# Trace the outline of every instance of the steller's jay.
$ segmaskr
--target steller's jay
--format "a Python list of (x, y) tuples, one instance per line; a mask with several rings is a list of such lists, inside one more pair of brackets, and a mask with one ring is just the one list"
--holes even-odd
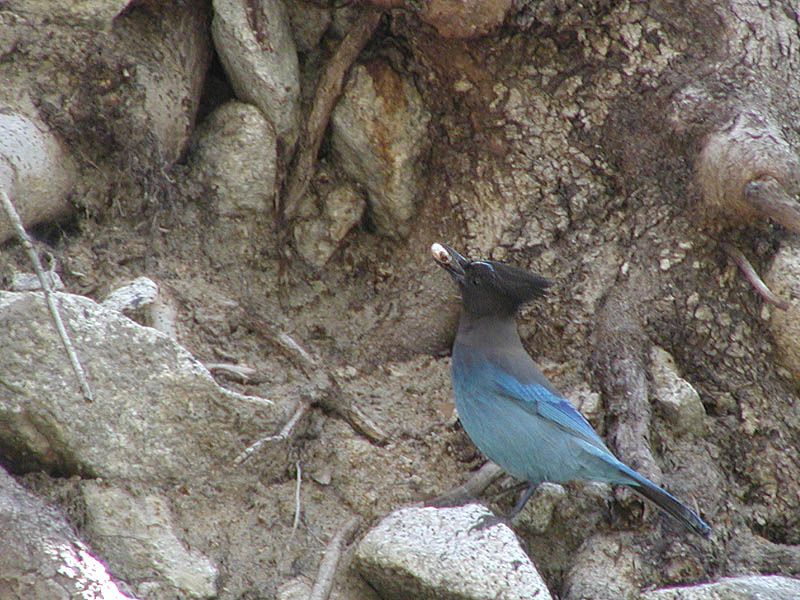
[(480, 451), (512, 476), (529, 484), (509, 518), (519, 513), (539, 483), (546, 481), (559, 483), (580, 479), (626, 485), (701, 536), (708, 537), (711, 529), (700, 517), (673, 496), (614, 457), (589, 423), (548, 381), (524, 349), (516, 329), (515, 316), (519, 307), (536, 296), (541, 296), (551, 282), (540, 276), (515, 267), (492, 261), (470, 261), (448, 246), (436, 243), (430, 249), (436, 262), (451, 274), (461, 289), (462, 311), (452, 353), (451, 374), (456, 407), (463, 427)]

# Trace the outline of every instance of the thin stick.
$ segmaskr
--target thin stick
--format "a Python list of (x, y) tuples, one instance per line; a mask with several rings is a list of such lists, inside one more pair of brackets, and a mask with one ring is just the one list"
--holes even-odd
[(312, 106), (298, 149), (294, 168), (289, 179), (287, 195), (283, 207), (283, 218), (288, 220), (295, 216), (299, 202), (305, 193), (313, 175), (316, 158), (335, 103), (341, 93), (345, 75), (354, 61), (374, 32), (381, 18), (382, 11), (368, 6), (350, 29), (325, 67), (317, 85)]
[(279, 433), (267, 436), (258, 440), (249, 446), (241, 453), (237, 457), (234, 462), (234, 466), (239, 466), (247, 460), (262, 446), (267, 443), (281, 441), (288, 439), (296, 425), (305, 414), (310, 409), (310, 405), (306, 402), (301, 401), (298, 406), (295, 412)]
[(762, 280), (750, 262), (739, 249), (728, 243), (722, 243), (721, 246), (726, 253), (735, 263), (755, 290), (764, 300), (773, 304), (781, 310), (786, 310), (790, 307), (790, 303), (777, 297)]
[(93, 396), (82, 367), (69, 337), (57, 308), (55, 298), (50, 288), (50, 283), (45, 274), (33, 245), (11, 200), (5, 191), (0, 190), (0, 197), (9, 220), (16, 232), (28, 254), (41, 285), (48, 308), (68, 357), (85, 399), (91, 403)]
[(333, 537), (326, 548), (324, 556), (320, 564), (316, 580), (309, 596), (309, 600), (327, 600), (330, 594), (332, 588), (337, 567), (339, 561), (345, 544), (350, 536), (354, 533), (360, 520), (356, 517), (351, 517)]
[(296, 478), (295, 501), (295, 514), (290, 538), (290, 542), (293, 539), (298, 527), (300, 519), (301, 509), (300, 496), (302, 477), (302, 472), (299, 460), (296, 463)]

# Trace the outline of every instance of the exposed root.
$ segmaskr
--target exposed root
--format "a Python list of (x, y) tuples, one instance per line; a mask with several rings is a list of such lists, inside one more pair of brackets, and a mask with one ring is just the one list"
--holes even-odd
[(342, 91), (345, 76), (358, 55), (373, 34), (381, 18), (382, 11), (371, 7), (365, 7), (363, 12), (342, 41), (334, 54), (325, 66), (317, 85), (311, 110), (306, 122), (298, 147), (295, 163), (288, 182), (288, 190), (283, 204), (282, 217), (287, 220), (292, 219), (296, 214), (299, 203), (306, 191), (313, 175), (317, 155), (334, 106)]
[(790, 307), (790, 303), (777, 297), (762, 280), (749, 261), (739, 249), (727, 243), (722, 243), (721, 246), (726, 253), (736, 264), (755, 290), (764, 300), (773, 304), (782, 310), (786, 310)]

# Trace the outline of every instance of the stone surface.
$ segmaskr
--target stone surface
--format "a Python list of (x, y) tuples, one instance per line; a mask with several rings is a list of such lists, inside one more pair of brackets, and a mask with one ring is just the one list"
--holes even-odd
[(455, 508), (408, 508), (395, 511), (379, 522), (361, 541), (356, 551), (355, 563), (361, 573), (383, 598), (505, 599), (550, 599), (551, 595), (512, 531), (502, 523), (482, 530), (471, 530), (481, 517), (493, 515), (486, 508), (473, 504)]
[(648, 591), (641, 594), (640, 600), (794, 600), (800, 597), (800, 579), (773, 575), (753, 575), (727, 578), (718, 581), (700, 585), (665, 588)]
[(30, 15), (40, 15), (64, 23), (73, 23), (94, 28), (100, 31), (106, 31), (111, 28), (113, 20), (133, 2), (133, 0), (76, 0), (52, 3), (52, 0), (10, 0), (4, 3), (4, 8)]
[(566, 600), (618, 600), (622, 598), (631, 598), (638, 591), (637, 580), (637, 563), (641, 560), (631, 546), (631, 535), (623, 533), (596, 534), (585, 541), (572, 559), (572, 563), (566, 576), (568, 583), (562, 597)]
[[(55, 135), (42, 123), (13, 112), (6, 112), (0, 100), (0, 188), (8, 194), (25, 226), (29, 226), (62, 216), (67, 213), (70, 206), (67, 197), (76, 177), (76, 168), (74, 162), (64, 150)], [(0, 244), (15, 234), (3, 210), (0, 222)]]
[(138, 325), (116, 311), (101, 306), (86, 297), (57, 293), (59, 309), (94, 394), (94, 402), (76, 401), (81, 396), (76, 380), (40, 293), (0, 292), (0, 343), (4, 349), (0, 378), (7, 384), (0, 386), (0, 450), (4, 462), (9, 461), (22, 471), (38, 468), (53, 472), (155, 482), (191, 481), (232, 460), (240, 446), (238, 422), (260, 421), (260, 426), (276, 426), (269, 402), (236, 394), (219, 387), (200, 363), (174, 341), (154, 329)]
[(192, 166), (191, 177), (206, 186), (216, 200), (215, 209), (219, 213), (226, 216), (252, 212), (264, 213), (272, 211), (276, 189), (277, 157), (276, 138), (273, 128), (256, 106), (236, 101), (230, 101), (217, 109), (197, 128), (196, 139), (190, 161)]
[(262, 0), (252, 3), (241, 0), (213, 0), (214, 16), (212, 24), (213, 39), (219, 56), (238, 99), (256, 105), (271, 123), (288, 155), (294, 147), (299, 133), (299, 97), (300, 93), (299, 66), (296, 50), (289, 25), (289, 19), (284, 3), (279, 0)]
[(780, 249), (775, 255), (764, 278), (765, 282), (779, 298), (791, 302), (788, 310), (781, 310), (773, 306), (769, 307), (770, 316), (769, 321), (769, 327), (778, 350), (779, 357), (784, 366), (790, 371), (796, 381), (800, 382), (800, 245), (790, 240), (786, 240), (782, 244)]
[(674, 432), (679, 435), (688, 433), (699, 434), (704, 431), (704, 418), (706, 414), (698, 393), (693, 386), (679, 375), (673, 358), (666, 350), (654, 345), (650, 353), (650, 371), (654, 385), (652, 391), (656, 401), (664, 416), (671, 424)]
[(4, 548), (0, 553), (0, 598), (7, 600), (71, 600), (78, 598), (89, 600), (126, 600), (132, 598), (122, 593), (101, 562), (96, 559), (76, 536), (62, 515), (20, 485), (4, 470), (0, 467), (0, 547)]
[(419, 188), (417, 164), (428, 148), (428, 127), (430, 116), (413, 84), (393, 70), (386, 62), (376, 59), (364, 65), (357, 65), (352, 69), (343, 94), (332, 113), (332, 144), (344, 170), (368, 190), (368, 201), (373, 221), (381, 233), (394, 237), (404, 237), (408, 232), (408, 221), (413, 216)]
[(135, 581), (138, 590), (151, 600), (180, 597), (201, 598), (217, 596), (217, 570), (209, 559), (198, 551), (187, 549), (180, 540), (166, 498), (153, 493), (134, 493), (124, 488), (97, 481), (83, 481), (80, 486), (86, 512), (85, 531), (92, 541), (93, 548), (105, 561), (116, 575), (128, 581)]
[(331, 185), (320, 193), (309, 193), (303, 205), (322, 203), (321, 209), (311, 206), (300, 212), (301, 218), (294, 228), (295, 247), (307, 262), (318, 268), (324, 266), (347, 234), (362, 218), (366, 203), (362, 194), (351, 185), (344, 183)]
[(331, 9), (323, 7), (319, 4), (302, 0), (297, 0), (287, 3), (288, 14), (295, 43), (299, 52), (311, 52), (316, 48), (325, 32), (331, 23)]

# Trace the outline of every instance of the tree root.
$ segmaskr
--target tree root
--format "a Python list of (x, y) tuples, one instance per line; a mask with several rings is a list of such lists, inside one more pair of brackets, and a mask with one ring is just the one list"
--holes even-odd
[(311, 110), (306, 122), (298, 148), (294, 165), (288, 183), (288, 190), (282, 206), (282, 219), (291, 220), (296, 214), (300, 201), (305, 193), (313, 175), (317, 155), (334, 106), (342, 91), (345, 76), (354, 61), (374, 32), (382, 15), (382, 11), (368, 6), (363, 12), (342, 41), (334, 54), (325, 66), (316, 88)]
[(722, 242), (721, 247), (726, 253), (736, 264), (755, 290), (764, 300), (773, 304), (781, 310), (786, 310), (790, 307), (790, 303), (777, 297), (762, 280), (749, 261), (742, 252), (730, 244)]
[(315, 582), (311, 592), (309, 596), (309, 600), (327, 600), (330, 594), (333, 584), (338, 564), (344, 548), (348, 540), (355, 532), (359, 523), (359, 517), (350, 517), (331, 539), (326, 548), (324, 556), (320, 564)]

